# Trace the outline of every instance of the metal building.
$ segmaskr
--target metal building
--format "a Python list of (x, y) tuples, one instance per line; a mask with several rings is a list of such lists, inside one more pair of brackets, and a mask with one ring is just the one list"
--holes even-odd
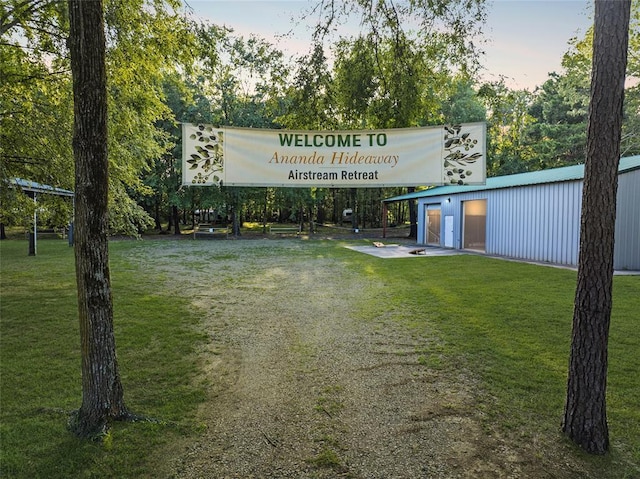
[[(584, 165), (566, 167), (491, 178), (487, 178), (485, 185), (471, 186), (441, 186), (418, 192), (386, 199), (385, 203), (404, 200), (417, 200), (418, 230), (418, 244), (479, 251), (489, 254), (554, 264), (576, 266), (578, 261), (581, 204), (584, 170)], [(640, 156), (621, 158), (619, 167), (614, 257), (614, 269), (619, 270), (640, 270)]]

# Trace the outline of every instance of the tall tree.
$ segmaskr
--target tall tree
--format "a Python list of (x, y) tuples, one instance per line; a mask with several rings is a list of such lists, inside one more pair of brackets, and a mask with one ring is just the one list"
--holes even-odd
[(333, 106), (331, 85), (333, 80), (328, 65), (323, 45), (315, 41), (309, 54), (299, 59), (299, 65), (292, 84), (286, 93), (287, 99), (287, 114), (278, 118), (279, 122), (287, 128), (306, 129), (328, 129), (337, 127)]
[[(317, 0), (311, 12), (319, 18), (314, 33), (315, 42), (322, 42), (344, 18), (359, 16), (361, 27), (360, 37), (352, 42), (342, 45), (338, 51), (338, 87), (342, 89), (342, 99), (351, 93), (368, 96), (357, 102), (347, 102), (342, 109), (344, 120), (366, 122), (368, 127), (385, 128), (407, 127), (428, 124), (438, 124), (433, 111), (440, 112), (440, 104), (436, 100), (444, 83), (443, 79), (453, 74), (472, 75), (477, 69), (477, 48), (473, 42), (485, 18), (484, 0), (478, 0), (353, 0), (341, 2)], [(417, 237), (416, 205), (412, 200), (409, 204), (411, 225), (409, 237)], [(363, 108), (367, 111), (358, 118), (354, 108)], [(353, 72), (353, 78), (348, 77)]]
[(73, 85), (74, 109), (73, 146), (75, 165), (76, 204), (75, 215), (75, 251), (82, 358), (82, 404), (69, 425), (78, 437), (95, 437), (104, 432), (111, 421), (128, 417), (117, 361), (113, 322), (113, 309), (108, 258), (108, 210), (107, 97), (104, 30), (102, 1), (69, 0), (70, 35), (69, 40)]
[(106, 30), (109, 116), (109, 158), (111, 167), (109, 203), (111, 232), (135, 236), (152, 224), (147, 214), (132, 198), (150, 196), (152, 191), (142, 183), (141, 175), (148, 172), (153, 161), (165, 157), (173, 146), (165, 131), (160, 128), (161, 121), (172, 120), (172, 114), (166, 103), (164, 87), (165, 77), (177, 70), (186, 70), (193, 61), (194, 35), (193, 27), (177, 11), (181, 5), (180, 0), (104, 0)]
[[(131, 198), (132, 194), (142, 195), (150, 193), (138, 177), (150, 159), (162, 156), (171, 146), (163, 132), (157, 128), (157, 122), (169, 116), (170, 112), (163, 102), (162, 80), (165, 74), (174, 70), (184, 71), (192, 56), (193, 33), (184, 17), (176, 11), (182, 7), (181, 0), (104, 0), (109, 104), (118, 106), (109, 110), (109, 158), (112, 166), (110, 178), (110, 230), (121, 234), (136, 235), (147, 226), (149, 217)], [(0, 69), (3, 73), (0, 91), (0, 181), (7, 177), (18, 176), (69, 189), (73, 187), (73, 163), (71, 159), (72, 99), (69, 61), (66, 43), (69, 28), (67, 3), (56, 0), (6, 0), (0, 3)], [(13, 206), (2, 203), (3, 212)]]
[[(73, 173), (70, 140), (72, 109), (70, 98), (70, 83), (68, 62), (56, 57), (54, 51), (64, 43), (53, 26), (66, 6), (52, 0), (30, 1), (7, 0), (0, 3), (0, 182), (0, 223), (29, 226), (33, 217), (33, 200), (25, 201), (24, 195), (17, 193), (14, 188), (6, 187), (12, 178), (18, 177), (68, 189), (73, 189)], [(49, 212), (66, 217), (65, 225), (70, 217), (70, 202), (58, 202), (44, 196), (38, 200), (40, 207), (39, 221), (45, 220), (44, 213)]]
[(540, 168), (534, 162), (537, 157), (535, 149), (523, 141), (526, 132), (535, 119), (528, 112), (534, 94), (524, 90), (511, 90), (507, 87), (503, 79), (497, 82), (487, 83), (481, 86), (478, 92), (478, 96), (485, 104), (488, 111), (488, 153), (487, 176), (495, 176), (519, 173)]
[(595, 0), (593, 61), (587, 139), (587, 150), (583, 189), (578, 278), (574, 305), (572, 337), (566, 401), (562, 429), (569, 438), (590, 453), (604, 454), (609, 448), (609, 436), (606, 415), (606, 392), (608, 353), (608, 339), (612, 302), (613, 257), (618, 165), (619, 165), (625, 76), (629, 34), (630, 0)]
[[(622, 130), (621, 157), (640, 154), (640, 27), (640, 0), (632, 0), (631, 5), (628, 52), (627, 75), (625, 94), (624, 116)], [(572, 102), (579, 102), (585, 106), (579, 108), (585, 112), (580, 114), (584, 117), (583, 140), (583, 145), (586, 145), (586, 114), (589, 97), (589, 91), (588, 87), (592, 62), (592, 52), (593, 30), (591, 27), (587, 32), (584, 38), (572, 41), (572, 48), (563, 56), (562, 65), (564, 67), (566, 80), (562, 80), (568, 88), (563, 90), (571, 95)]]
[(627, 77), (634, 80), (628, 82), (625, 94), (625, 119), (623, 124), (621, 156), (628, 156), (640, 154), (640, 0), (632, 0), (629, 34), (629, 51), (627, 69)]
[(526, 129), (526, 138), (528, 144), (534, 146), (536, 153), (536, 169), (554, 168), (576, 164), (583, 162), (585, 155), (586, 130), (589, 96), (589, 72), (584, 73), (572, 68), (562, 75), (551, 73), (549, 78), (541, 87), (529, 111), (536, 121)]
[[(521, 140), (536, 151), (534, 168), (548, 168), (583, 163), (586, 153), (586, 139), (592, 63), (593, 27), (580, 39), (575, 38), (570, 41), (570, 48), (562, 59), (563, 73), (551, 73), (548, 80), (536, 91), (536, 95), (529, 111), (536, 121), (527, 127)], [(640, 85), (639, 81), (640, 34), (640, 0), (632, 0), (630, 20), (628, 54), (627, 77), (632, 80), (627, 82), (625, 94), (624, 117), (622, 127), (621, 157), (640, 153)]]
[(477, 94), (470, 79), (465, 78), (454, 81), (452, 87), (452, 91), (446, 100), (442, 103), (442, 115), (446, 124), (466, 123), (477, 122), (483, 122), (487, 120), (487, 113), (486, 108), (482, 103)]

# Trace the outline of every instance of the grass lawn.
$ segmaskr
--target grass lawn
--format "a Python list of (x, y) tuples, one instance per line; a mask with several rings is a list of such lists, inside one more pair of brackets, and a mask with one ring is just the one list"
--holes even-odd
[[(135, 260), (140, 248), (152, 248), (162, 255), (163, 241), (112, 241), (110, 255), (118, 355), (127, 404), (131, 410), (161, 421), (115, 425), (103, 443), (80, 442), (65, 430), (68, 414), (81, 404), (80, 358), (73, 251), (64, 241), (39, 241), (37, 257), (28, 257), (26, 240), (0, 241), (0, 477), (21, 478), (153, 477), (153, 451), (199, 435), (202, 427), (196, 420), (196, 407), (206, 399), (206, 385), (197, 382), (198, 364), (197, 351), (206, 339), (199, 329), (199, 318), (186, 299), (175, 295), (166, 282), (189, 280), (183, 277), (173, 278)], [(424, 351), (424, 363), (443, 369), (453, 360), (475, 372), (482, 381), (482, 403), (488, 424), (495, 424), (515, 442), (556, 441), (560, 447), (569, 447), (559, 432), (564, 399), (576, 271), (503, 261), (479, 256), (460, 256), (425, 258), (381, 259), (346, 250), (339, 241), (306, 241), (310, 255), (338, 258), (346, 267), (385, 281), (384, 290), (371, 292), (371, 300), (357, 313), (364, 321), (383, 310), (404, 311), (399, 320), (418, 330), (427, 322), (440, 333), (440, 350)], [(639, 345), (640, 277), (623, 276), (614, 278), (614, 299), (609, 348), (608, 413), (612, 446), (611, 453), (603, 457), (589, 457), (576, 449), (573, 453), (600, 477), (640, 477), (640, 377), (638, 373)], [(269, 254), (281, 254), (289, 267), (296, 267), (298, 256), (287, 256), (288, 240), (269, 242)], [(180, 241), (175, 265), (188, 263), (193, 245), (200, 242)], [(243, 256), (259, 255), (266, 249), (254, 248)]]
[(164, 279), (133, 266), (128, 255), (130, 242), (113, 243), (111, 261), (118, 359), (128, 407), (134, 412), (160, 419), (165, 423), (117, 423), (104, 444), (78, 441), (66, 429), (67, 415), (81, 403), (81, 380), (79, 336), (73, 250), (63, 241), (39, 241), (37, 257), (28, 257), (26, 241), (0, 241), (1, 268), (0, 351), (1, 436), (0, 477), (32, 478), (139, 477), (149, 473), (147, 458), (154, 446), (194, 432), (198, 427), (193, 421), (196, 406), (206, 395), (191, 382), (197, 367), (195, 351), (202, 336), (196, 328), (198, 322), (186, 301), (162, 290)]
[[(466, 366), (480, 374), (486, 394), (485, 412), (490, 422), (500, 424), (505, 432), (512, 431), (514, 438), (524, 441), (556, 436), (560, 444), (566, 440), (559, 432), (565, 397), (572, 322), (573, 301), (577, 276), (575, 271), (507, 261), (478, 256), (431, 257), (428, 267), (420, 267), (410, 259), (386, 260), (379, 265), (376, 274), (383, 274), (391, 284), (403, 285), (385, 300), (398, 308), (410, 303), (412, 311), (423, 312), (406, 320), (418, 329), (426, 316), (434, 323), (444, 342), (442, 354), (448, 360), (462, 361)], [(640, 375), (637, 368), (640, 355), (640, 276), (615, 276), (614, 281), (614, 304), (610, 326), (607, 411), (612, 452), (604, 457), (595, 457), (576, 451), (588, 464), (603, 472), (598, 477), (640, 477)]]

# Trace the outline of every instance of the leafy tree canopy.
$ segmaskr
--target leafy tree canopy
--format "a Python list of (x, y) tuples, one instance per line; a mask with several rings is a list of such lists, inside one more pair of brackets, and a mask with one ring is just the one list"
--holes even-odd
[[(144, 191), (138, 175), (151, 158), (159, 156), (170, 147), (163, 132), (156, 128), (156, 122), (170, 114), (162, 99), (162, 77), (180, 64), (189, 63), (193, 33), (177, 10), (182, 6), (178, 0), (149, 1), (145, 0), (105, 1), (109, 102), (110, 196), (112, 223), (117, 232), (132, 234), (147, 226), (149, 218), (129, 197), (129, 191)], [(11, 176), (23, 176), (29, 179), (72, 189), (73, 160), (70, 152), (72, 116), (69, 60), (66, 42), (68, 34), (68, 16), (64, 2), (49, 0), (12, 0), (2, 6), (0, 12), (0, 60), (3, 72), (7, 72), (0, 94), (2, 109), (1, 175), (4, 182)]]

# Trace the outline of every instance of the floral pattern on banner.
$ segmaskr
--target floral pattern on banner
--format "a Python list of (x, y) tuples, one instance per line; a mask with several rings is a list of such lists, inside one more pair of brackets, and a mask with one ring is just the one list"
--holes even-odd
[(468, 184), (467, 180), (473, 173), (469, 167), (475, 163), (483, 157), (483, 152), (470, 152), (477, 146), (481, 144), (477, 138), (473, 138), (469, 132), (464, 132), (461, 124), (444, 126), (444, 149), (446, 153), (443, 164), (445, 173), (443, 180), (443, 184), (463, 185)]
[(197, 142), (193, 149), (195, 152), (190, 153), (189, 157), (186, 161), (190, 170), (200, 170), (191, 178), (191, 184), (196, 185), (203, 185), (220, 184), (222, 179), (223, 165), (223, 144), (224, 136), (222, 131), (218, 131), (211, 125), (198, 124), (195, 132), (189, 135), (189, 140)]

